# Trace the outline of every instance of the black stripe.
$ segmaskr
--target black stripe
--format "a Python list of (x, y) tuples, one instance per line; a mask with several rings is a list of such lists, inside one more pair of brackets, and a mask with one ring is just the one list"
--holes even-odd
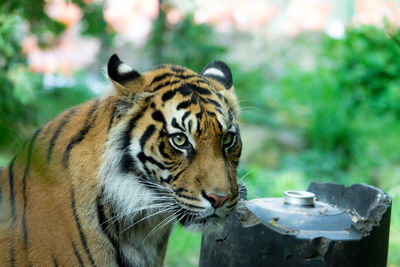
[(176, 192), (177, 197), (178, 196), (186, 199), (199, 201), (199, 199), (194, 197), (179, 193), (180, 192)]
[(52, 258), (54, 266), (57, 267), (59, 266), (57, 261), (54, 255), (52, 253)]
[(165, 182), (169, 183), (169, 181), (171, 181), (173, 177), (174, 176), (170, 175), (165, 179), (163, 177), (163, 181), (167, 181)]
[[(130, 120), (126, 129), (123, 135), (123, 139), (121, 148), (123, 151), (129, 147), (132, 137), (132, 131), (136, 126), (137, 121), (142, 117), (147, 108), (147, 106), (145, 106)], [(154, 112), (153, 114), (153, 119), (154, 117)]]
[(171, 90), (166, 92), (162, 95), (162, 101), (165, 102), (171, 99), (176, 95), (177, 91), (176, 88), (175, 90)]
[(193, 90), (202, 95), (210, 95), (211, 93), (211, 91), (209, 89), (197, 86), (198, 85), (190, 84), (190, 86)]
[(221, 109), (220, 108), (216, 108), (216, 111), (221, 115), (225, 117), (225, 115)]
[(116, 226), (115, 227), (116, 232), (118, 232), (118, 222), (116, 223), (111, 222), (110, 223), (109, 218), (106, 217), (104, 209), (105, 209), (104, 205), (101, 202), (101, 196), (99, 196), (97, 200), (97, 207), (99, 223), (101, 227), (104, 234), (105, 234), (109, 241), (111, 243), (115, 250), (116, 261), (118, 266), (125, 266), (123, 262), (128, 262), (125, 258), (120, 249), (119, 248), (118, 244), (114, 238), (109, 234), (110, 229), (111, 231), (110, 224), (111, 223)]
[[(197, 84), (204, 84), (208, 87), (210, 87), (214, 88), (210, 81), (206, 80), (202, 77), (201, 79), (197, 80), (196, 81)], [(217, 92), (218, 94), (218, 91)]]
[(121, 171), (125, 173), (132, 172), (136, 170), (136, 163), (132, 157), (130, 156), (129, 152), (124, 152), (121, 159), (120, 163), (120, 167)]
[(188, 108), (192, 103), (192, 102), (191, 100), (187, 100), (187, 101), (182, 102), (177, 106), (177, 110), (182, 109)]
[(189, 116), (191, 112), (187, 111), (186, 111), (182, 117), (181, 124), (184, 125), (184, 122), (188, 116)]
[(143, 151), (146, 142), (154, 133), (156, 128), (155, 127), (154, 125), (149, 125), (142, 136), (141, 136), (140, 140), (140, 144)]
[[(233, 112), (231, 108), (231, 104), (230, 106), (228, 99), (227, 101), (226, 97), (222, 97), (222, 99), (225, 104), (228, 108), (228, 112), (229, 120), (231, 121), (234, 119), (232, 118)], [(222, 114), (222, 111), (221, 112)]]
[(168, 158), (166, 159), (170, 158), (170, 154), (169, 156), (165, 151), (165, 146), (164, 142), (162, 142), (159, 144), (159, 148), (158, 146), (160, 154), (165, 158)]
[(10, 255), (10, 265), (11, 267), (15, 267), (15, 251), (13, 241), (12, 239), (10, 249), (9, 251)]
[(171, 82), (171, 81), (166, 82), (155, 87), (152, 91), (154, 92), (159, 90), (164, 87), (173, 85), (181, 82), (178, 80), (176, 80), (174, 81)]
[(138, 158), (143, 164), (144, 166), (147, 161), (157, 166), (162, 170), (169, 169), (161, 163), (154, 159), (154, 158), (146, 156), (144, 152), (140, 152), (137, 156)]
[(228, 108), (228, 117), (229, 121), (233, 121), (233, 110), (230, 108)]
[(203, 78), (200, 75), (196, 74), (185, 74), (187, 75), (180, 74), (176, 74), (175, 77), (185, 80), (189, 80), (193, 78)]
[[(217, 125), (220, 132), (223, 132), (223, 127), (217, 119), (216, 122), (217, 120)], [(229, 127), (228, 128), (229, 130)]]
[(206, 209), (204, 207), (200, 206), (198, 206), (186, 203), (180, 202), (182, 206), (185, 206), (191, 208)]
[[(202, 134), (202, 129), (200, 127), (200, 120), (198, 119), (197, 127), (196, 132), (197, 130), (197, 134), (201, 136)], [(200, 105), (200, 112), (198, 113), (202, 113), (204, 112), (204, 108), (203, 105)], [(196, 116), (197, 118), (197, 113)]]
[(24, 241), (25, 249), (27, 246), (28, 234), (26, 222), (26, 214), (27, 204), (26, 187), (26, 183), (27, 177), (29, 173), (31, 163), (31, 159), (34, 142), (41, 130), (42, 129), (38, 129), (34, 134), (29, 145), (27, 159), (27, 164), (25, 168), (24, 175), (22, 180), (23, 186), (23, 195), (24, 207), (23, 205), (22, 224)]
[(174, 176), (170, 178), (172, 179), (167, 180), (169, 181), (166, 182), (171, 183), (177, 180), (184, 171), (184, 169), (180, 171)]
[(193, 122), (192, 121), (191, 119), (188, 124), (188, 130), (191, 131)]
[(105, 214), (104, 210), (104, 206), (101, 202), (101, 196), (99, 196), (97, 200), (97, 210), (98, 214), (99, 224), (101, 226), (102, 230), (107, 237), (111, 240), (110, 236), (107, 234), (107, 230), (109, 227), (110, 223), (113, 223), (109, 221)]
[(46, 137), (47, 137), (48, 133), (49, 134), (51, 127), (53, 123), (54, 122), (49, 122), (45, 127), (44, 125), (44, 130), (43, 132), (42, 139)]
[(199, 121), (200, 121), (203, 115), (203, 110), (200, 111), (200, 112), (195, 115), (198, 120)]
[(165, 130), (166, 130), (166, 123), (165, 118), (162, 112), (158, 110), (157, 110), (152, 113), (152, 118), (157, 121), (162, 122), (163, 126), (162, 128)]
[(232, 208), (238, 203), (238, 198), (235, 202), (225, 208), (229, 209)]
[(168, 77), (170, 77), (174, 75), (171, 73), (164, 73), (164, 74), (156, 76), (157, 77), (153, 78), (152, 82), (150, 83), (150, 87), (151, 86), (155, 83), (160, 81)]
[[(128, 149), (130, 145), (132, 136), (132, 132), (133, 130), (136, 126), (137, 121), (142, 117), (147, 108), (147, 106), (145, 106), (129, 121), (122, 138), (122, 142), (121, 147), (122, 155), (121, 159), (120, 164), (121, 171), (126, 173), (134, 171), (136, 168), (134, 159), (131, 156)], [(153, 119), (154, 117), (154, 112), (153, 114)]]
[(190, 95), (193, 91), (191, 87), (189, 85), (185, 84), (183, 84), (183, 85), (173, 90), (172, 90), (165, 92), (162, 96), (162, 101), (166, 102), (167, 101), (171, 99), (179, 92), (182, 96), (186, 96)]
[(10, 163), (9, 168), (9, 176), (10, 194), (10, 201), (11, 217), (13, 222), (15, 222), (16, 218), (16, 212), (15, 201), (14, 182), (14, 175), (13, 170), (14, 164), (16, 157), (14, 157)]
[(50, 140), (48, 149), (47, 154), (47, 160), (48, 164), (51, 160), (51, 157), (53, 149), (55, 145), (57, 139), (65, 125), (69, 122), (69, 120), (74, 113), (76, 112), (76, 108), (73, 108), (63, 117), (55, 132), (51, 138)]
[(77, 213), (75, 202), (75, 194), (71, 184), (70, 192), (71, 194), (71, 207), (73, 212), (74, 218), (79, 234), (83, 247), (92, 265), (92, 266), (96, 266), (90, 252), (85, 235), (84, 235), (83, 231), (78, 214)]
[[(209, 111), (207, 111), (207, 114), (212, 117), (215, 117), (217, 115), (213, 112)], [(218, 123), (219, 123), (219, 122), (218, 121)]]
[(72, 245), (73, 249), (75, 255), (78, 260), (79, 263), (81, 267), (84, 267), (84, 265), (81, 257), (77, 249), (76, 248), (76, 247), (73, 241), (71, 240)]
[(112, 108), (111, 116), (109, 121), (108, 126), (107, 132), (109, 132), (112, 126), (114, 119), (116, 111), (116, 106), (115, 104)]
[(171, 70), (172, 70), (178, 73), (183, 73), (185, 70), (186, 69), (180, 66), (174, 65), (172, 67), (171, 65)]
[(150, 181), (157, 180), (155, 179), (156, 175), (154, 170), (152, 170), (150, 171), (144, 163), (143, 166), (144, 170), (147, 175), (146, 179), (149, 179)]
[(221, 107), (220, 103), (212, 99), (207, 99), (208, 101), (208, 103), (212, 103), (214, 105), (218, 108), (222, 108)]
[(199, 98), (200, 102), (205, 103), (209, 103), (208, 98), (205, 98), (199, 95), (197, 97)]
[(175, 116), (172, 120), (171, 125), (176, 128), (184, 132), (186, 130), (178, 124), (176, 119)]
[(193, 89), (191, 88), (192, 86), (185, 83), (186, 84), (184, 84), (178, 88), (176, 90), (181, 94), (184, 96), (187, 96), (191, 94), (192, 92), (193, 94)]
[(180, 187), (178, 188), (173, 190), (174, 192), (178, 194), (179, 193), (183, 192), (187, 192), (188, 190), (182, 187)]
[(197, 127), (196, 131), (199, 136), (203, 135), (202, 134), (202, 131), (200, 127), (200, 121), (199, 123), (198, 121), (197, 125), (196, 129)]
[(195, 94), (194, 93), (191, 97), (191, 100), (189, 100), (193, 103), (191, 104), (197, 104), (198, 102), (197, 98)]
[(78, 145), (81, 141), (82, 142), (86, 135), (89, 131), (92, 126), (92, 123), (96, 120), (97, 116), (97, 112), (93, 119), (92, 120), (92, 116), (94, 112), (97, 108), (99, 104), (99, 100), (97, 98), (94, 103), (90, 109), (88, 113), (83, 127), (78, 134), (73, 137), (67, 146), (64, 152), (62, 163), (63, 163), (63, 168), (65, 169), (69, 166), (69, 161), (70, 153), (74, 146)]

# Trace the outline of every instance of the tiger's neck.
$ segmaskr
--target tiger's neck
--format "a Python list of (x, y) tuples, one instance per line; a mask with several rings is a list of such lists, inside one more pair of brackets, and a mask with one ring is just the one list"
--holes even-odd
[[(153, 215), (148, 212), (143, 212), (133, 218), (127, 220), (126, 218), (118, 219), (119, 215), (115, 215), (115, 211), (112, 205), (103, 205), (100, 200), (98, 205), (99, 221), (104, 233), (106, 234), (115, 251), (115, 260), (119, 266), (162, 266), (166, 251), (169, 236), (172, 229), (173, 222), (168, 221), (170, 216), (166, 215)], [(151, 217), (151, 220), (146, 220), (146, 217)]]

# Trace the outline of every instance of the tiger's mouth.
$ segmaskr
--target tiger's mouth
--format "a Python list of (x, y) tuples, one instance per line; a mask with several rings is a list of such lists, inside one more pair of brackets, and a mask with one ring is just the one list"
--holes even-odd
[(223, 225), (227, 216), (219, 216), (215, 213), (213, 213), (209, 215), (204, 217), (198, 214), (187, 213), (183, 211), (181, 216), (177, 216), (179, 221), (187, 230), (197, 232), (213, 232), (217, 231), (222, 228)]

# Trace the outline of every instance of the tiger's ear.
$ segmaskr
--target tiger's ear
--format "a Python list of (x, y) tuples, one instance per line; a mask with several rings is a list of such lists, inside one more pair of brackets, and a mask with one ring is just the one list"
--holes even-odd
[(119, 93), (125, 95), (129, 94), (134, 93), (140, 90), (140, 81), (142, 81), (141, 76), (138, 72), (120, 60), (116, 54), (113, 54), (110, 58), (107, 65), (107, 72), (109, 77), (111, 81), (114, 85)]
[(210, 63), (202, 70), (201, 75), (211, 78), (218, 81), (219, 82), (228, 90), (229, 90), (234, 87), (233, 86), (232, 74), (230, 68), (224, 62), (220, 61), (214, 61)]

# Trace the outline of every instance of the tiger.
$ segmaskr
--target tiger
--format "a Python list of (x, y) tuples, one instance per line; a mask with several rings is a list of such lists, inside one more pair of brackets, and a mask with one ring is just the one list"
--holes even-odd
[(113, 54), (107, 62), (106, 73), (110, 82), (110, 91), (85, 103), (67, 110), (35, 132), (9, 164), (0, 170), (0, 266), (163, 266), (169, 237), (174, 226), (180, 224), (190, 231), (213, 232), (221, 228), (228, 217), (232, 214), (239, 200), (238, 193), (237, 170), (242, 146), (238, 121), (239, 105), (234, 89), (231, 70), (223, 61), (212, 61), (199, 74), (183, 66), (163, 64), (140, 73)]

